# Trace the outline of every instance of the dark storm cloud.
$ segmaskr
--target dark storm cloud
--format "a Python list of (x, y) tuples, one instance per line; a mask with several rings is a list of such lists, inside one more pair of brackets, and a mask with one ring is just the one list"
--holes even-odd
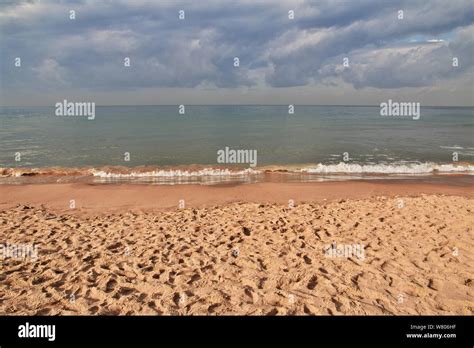
[[(436, 1), (383, 1), (375, 0), (345, 1), (150, 1), (146, 0), (66, 1), (6, 1), (0, 7), (0, 28), (2, 35), (2, 88), (20, 89), (26, 86), (53, 90), (86, 88), (109, 91), (149, 87), (287, 87), (347, 83), (355, 87), (396, 88), (429, 86), (440, 80), (452, 81), (461, 74), (472, 70), (474, 8), (472, 0)], [(410, 42), (410, 38), (421, 35), (435, 39), (441, 36), (449, 36), (449, 41), (429, 42)], [(22, 57), (22, 67), (18, 69), (13, 66), (14, 57)], [(126, 56), (131, 58), (131, 68), (125, 68), (122, 61)], [(460, 65), (454, 70), (451, 63), (453, 57), (459, 57)], [(182, 8), (186, 13), (186, 20), (178, 20), (178, 12)], [(342, 68), (343, 57), (349, 58), (350, 68)], [(233, 59), (236, 55), (240, 60), (240, 68), (233, 67)], [(69, 10), (76, 10), (76, 20), (69, 20)], [(288, 20), (288, 10), (295, 10), (295, 20)], [(397, 10), (404, 10), (404, 20), (397, 19)]]

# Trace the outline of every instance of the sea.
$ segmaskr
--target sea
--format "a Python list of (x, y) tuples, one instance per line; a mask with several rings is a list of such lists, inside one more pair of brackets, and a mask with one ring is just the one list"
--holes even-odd
[[(444, 175), (469, 176), (474, 175), (474, 107), (421, 107), (419, 118), (407, 116), (381, 116), (381, 106), (311, 106), (295, 105), (291, 114), (288, 105), (191, 105), (142, 106), (96, 106), (94, 118), (82, 116), (57, 116), (55, 107), (0, 107), (0, 183), (21, 183), (25, 180), (91, 180), (98, 183), (121, 182), (153, 183), (162, 184), (195, 183), (255, 182), (269, 180), (310, 181), (428, 177)], [(237, 159), (227, 156), (233, 151), (241, 151)], [(253, 163), (246, 162), (249, 153), (256, 154)], [(224, 160), (218, 156), (226, 151)]]

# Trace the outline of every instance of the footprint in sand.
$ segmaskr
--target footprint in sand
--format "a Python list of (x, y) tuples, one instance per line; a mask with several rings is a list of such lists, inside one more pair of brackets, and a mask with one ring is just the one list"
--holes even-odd
[(127, 296), (135, 292), (135, 289), (133, 288), (125, 287), (121, 287), (113, 296), (114, 299), (119, 299), (123, 296)]
[(52, 309), (53, 308), (46, 308), (42, 309), (35, 313), (35, 316), (42, 316), (49, 315)]
[(193, 284), (196, 280), (197, 281), (201, 279), (201, 276), (197, 273), (195, 274), (194, 274), (188, 282), (189, 285)]
[(216, 309), (220, 306), (222, 305), (218, 303), (214, 304), (213, 304), (208, 307), (208, 313), (214, 313)]
[(266, 277), (264, 277), (260, 279), (258, 284), (258, 288), (261, 289), (265, 288), (264, 287), (264, 285), (268, 278)]
[(127, 296), (133, 293), (134, 291), (135, 293), (135, 289), (134, 288), (126, 287), (121, 287), (119, 291), (116, 293), (123, 296)]
[(34, 279), (33, 278), (32, 285), (36, 285), (41, 284), (47, 281), (51, 280), (51, 278), (46, 276), (42, 276), (38, 277)]
[(108, 293), (113, 292), (117, 284), (117, 281), (115, 279), (111, 279), (106, 283), (106, 287), (105, 292)]
[(337, 300), (333, 298), (331, 300), (334, 304), (336, 308), (336, 311), (340, 312), (343, 305), (342, 303)]
[(309, 281), (307, 285), (307, 287), (309, 290), (313, 290), (316, 287), (317, 283), (317, 276), (314, 275)]
[(178, 293), (175, 293), (173, 297), (173, 301), (177, 307), (183, 307), (186, 301), (186, 296), (185, 294), (181, 294), (177, 292)]
[(278, 314), (278, 310), (277, 308), (273, 308), (271, 311), (266, 314), (266, 316), (274, 316)]

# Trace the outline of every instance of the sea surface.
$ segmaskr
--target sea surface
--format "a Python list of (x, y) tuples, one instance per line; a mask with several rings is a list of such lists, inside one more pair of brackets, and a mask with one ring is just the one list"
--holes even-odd
[[(32, 175), (39, 172), (83, 168), (94, 177), (112, 179), (137, 178), (165, 178), (169, 181), (174, 178), (207, 177), (257, 176), (263, 171), (304, 173), (322, 176), (359, 175), (369, 176), (388, 175), (474, 174), (474, 107), (422, 107), (420, 118), (416, 121), (412, 117), (380, 116), (380, 106), (295, 106), (295, 114), (288, 114), (288, 105), (274, 106), (186, 106), (184, 115), (179, 114), (178, 106), (97, 106), (93, 121), (84, 116), (55, 116), (55, 107), (0, 107), (0, 165), (4, 177)], [(217, 151), (227, 148), (238, 150), (257, 150), (257, 166), (251, 167), (247, 164), (217, 163)], [(73, 174), (80, 176), (85, 172), (79, 171)]]

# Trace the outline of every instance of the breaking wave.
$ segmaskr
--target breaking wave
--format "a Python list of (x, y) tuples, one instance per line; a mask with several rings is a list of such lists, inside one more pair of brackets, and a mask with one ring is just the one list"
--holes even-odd
[(404, 164), (402, 163), (390, 164), (354, 164), (341, 162), (337, 164), (318, 164), (315, 166), (301, 169), (301, 172), (312, 174), (440, 174), (457, 173), (474, 174), (474, 165), (465, 163), (455, 164), (419, 163)]
[(125, 167), (73, 168), (52, 167), (42, 168), (0, 168), (0, 178), (38, 178), (56, 177), (83, 178), (87, 177), (110, 180), (142, 179), (151, 178), (170, 180), (185, 180), (189, 178), (213, 178), (217, 179), (224, 178), (260, 177), (266, 174), (272, 174), (289, 173), (309, 175), (339, 175), (343, 177), (348, 174), (365, 176), (402, 175), (446, 175), (451, 174), (474, 175), (474, 163), (467, 162), (451, 163), (444, 164), (428, 162), (424, 163), (411, 163), (405, 162), (370, 164), (362, 164), (341, 162), (332, 164), (278, 165), (272, 165), (255, 168), (217, 167), (210, 167), (199, 165), (168, 167)]
[(214, 176), (237, 176), (254, 175), (259, 174), (262, 172), (250, 168), (242, 170), (235, 171), (227, 169), (222, 169), (206, 168), (204, 169), (191, 171), (185, 170), (156, 170), (152, 171), (140, 172), (120, 173), (108, 172), (101, 170), (92, 170), (92, 175), (97, 177), (106, 178), (132, 178), (155, 177), (191, 177)]

